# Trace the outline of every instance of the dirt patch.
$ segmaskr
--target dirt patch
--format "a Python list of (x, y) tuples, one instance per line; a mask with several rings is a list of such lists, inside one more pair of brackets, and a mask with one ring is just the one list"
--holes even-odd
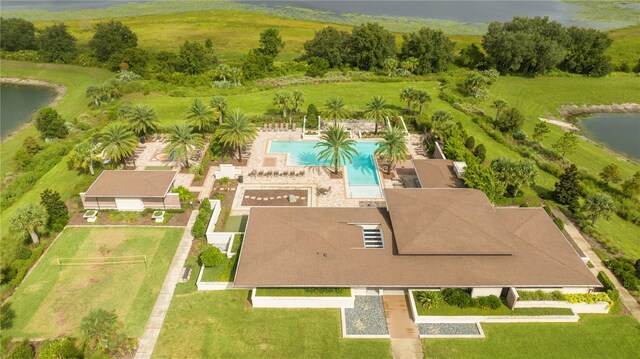
[[(285, 206), (300, 207), (307, 206), (308, 202), (308, 191), (304, 190), (277, 189), (277, 190), (270, 189), (268, 190), (246, 190), (242, 202), (242, 206)], [(298, 198), (295, 202), (290, 202), (288, 197), (292, 195)]]

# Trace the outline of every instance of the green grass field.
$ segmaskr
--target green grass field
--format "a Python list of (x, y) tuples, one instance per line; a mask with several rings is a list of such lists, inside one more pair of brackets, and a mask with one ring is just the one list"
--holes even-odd
[(178, 294), (174, 296), (153, 355), (154, 358), (173, 358), (177, 357), (192, 358), (328, 358), (391, 358), (389, 341), (382, 339), (341, 339), (340, 311), (336, 309), (276, 309), (252, 308), (248, 300), (250, 292), (233, 290), (234, 291), (194, 292), (187, 294)]
[(583, 315), (578, 323), (518, 323), (482, 324), (486, 338), (480, 339), (426, 339), (422, 341), (426, 358), (562, 358), (635, 358), (640, 351), (640, 326), (634, 317), (610, 315)]
[[(125, 334), (133, 337), (141, 336), (183, 231), (179, 228), (162, 229), (150, 228), (104, 228), (67, 228), (51, 247), (31, 273), (18, 288), (9, 301), (10, 307), (16, 313), (12, 328), (3, 328), (3, 335), (15, 337), (55, 337), (67, 335), (77, 335), (81, 319), (93, 309), (114, 310), (124, 325)], [(147, 255), (147, 268), (144, 263), (104, 265), (68, 266), (58, 267), (57, 258), (84, 258), (91, 257), (106, 258), (133, 255)]]

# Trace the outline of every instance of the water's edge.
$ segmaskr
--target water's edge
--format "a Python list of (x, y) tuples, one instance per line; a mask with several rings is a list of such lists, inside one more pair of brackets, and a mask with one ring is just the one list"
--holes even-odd
[[(8, 84), (26, 86), (30, 86), (45, 87), (53, 89), (56, 93), (56, 94), (49, 103), (46, 104), (42, 107), (52, 107), (57, 105), (63, 98), (67, 91), (66, 87), (54, 83), (36, 79), (24, 78), (20, 78), (0, 77), (0, 84)], [(13, 138), (33, 123), (28, 121), (19, 126), (9, 133), (0, 138), (0, 144), (1, 144)]]

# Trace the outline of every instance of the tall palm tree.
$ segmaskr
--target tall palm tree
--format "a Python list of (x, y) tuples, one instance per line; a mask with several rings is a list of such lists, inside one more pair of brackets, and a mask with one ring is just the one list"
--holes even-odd
[(508, 102), (502, 99), (498, 99), (494, 101), (493, 100), (492, 107), (496, 109), (496, 116), (495, 120), (498, 121), (498, 119), (500, 112), (508, 106)]
[(356, 145), (356, 141), (349, 138), (348, 132), (341, 126), (334, 125), (334, 126), (329, 127), (327, 131), (323, 132), (321, 139), (314, 147), (318, 147), (323, 149), (317, 155), (319, 160), (327, 162), (334, 167), (334, 173), (338, 175), (338, 167), (347, 162), (351, 163), (354, 155), (358, 155), (358, 153), (354, 146)]
[(115, 123), (106, 127), (98, 136), (104, 155), (115, 163), (121, 163), (126, 158), (133, 154), (138, 144), (138, 140), (136, 136), (126, 125), (119, 123)]
[(210, 103), (211, 107), (217, 111), (220, 115), (219, 114), (218, 120), (219, 124), (222, 124), (225, 115), (228, 109), (228, 104), (226, 100), (223, 96), (215, 96), (211, 98)]
[(258, 130), (254, 123), (239, 109), (237, 108), (232, 110), (227, 119), (216, 131), (216, 137), (225, 145), (237, 150), (238, 160), (242, 162), (242, 155), (241, 151), (244, 146), (255, 139), (258, 134)]
[(158, 130), (157, 120), (157, 116), (153, 108), (150, 107), (143, 104), (138, 104), (132, 107), (128, 107), (123, 115), (128, 121), (133, 132), (140, 136), (145, 136)]
[(399, 161), (407, 159), (409, 154), (406, 137), (402, 129), (394, 126), (386, 129), (383, 136), (383, 140), (375, 151), (374, 153), (381, 156), (383, 160), (387, 162), (387, 172), (389, 175), (391, 171), (395, 166), (395, 164)]
[(295, 90), (292, 92), (293, 106), (294, 113), (299, 111), (299, 106), (303, 104), (304, 102), (304, 94), (302, 91), (298, 90)]
[(431, 98), (427, 91), (423, 90), (417, 90), (415, 94), (415, 100), (418, 102), (419, 106), (419, 114), (423, 114), (423, 107), (426, 103), (431, 101)]
[(98, 147), (94, 144), (89, 141), (76, 145), (68, 160), (68, 165), (70, 169), (76, 169), (84, 171), (89, 171), (90, 175), (94, 175), (94, 163), (100, 163), (100, 158), (97, 156), (99, 152)]
[(168, 145), (167, 145), (166, 150), (171, 153), (179, 160), (183, 160), (186, 168), (189, 168), (189, 156), (199, 147), (204, 146), (205, 142), (203, 137), (201, 134), (193, 132), (193, 128), (187, 124), (182, 123), (180, 124), (175, 124), (170, 127), (167, 138)]
[(379, 96), (374, 96), (372, 100), (366, 105), (365, 112), (364, 114), (366, 118), (373, 119), (375, 124), (375, 128), (374, 133), (378, 133), (378, 121), (384, 121), (385, 117), (390, 116), (390, 111), (387, 105), (385, 97)]
[(413, 87), (409, 86), (410, 87), (405, 87), (401, 89), (400, 95), (400, 99), (406, 101), (407, 103), (407, 112), (411, 112), (411, 105), (412, 103), (416, 98), (417, 89)]
[(39, 237), (38, 232), (43, 230), (47, 222), (47, 215), (45, 209), (37, 204), (30, 203), (22, 207), (16, 209), (16, 210), (10, 219), (10, 227), (12, 231), (28, 234), (35, 245), (39, 243)]
[(211, 127), (213, 120), (214, 112), (212, 108), (208, 105), (203, 102), (200, 98), (196, 98), (189, 108), (188, 107), (186, 118), (188, 123), (192, 125), (197, 131), (202, 133), (208, 131)]
[(273, 100), (273, 104), (279, 109), (281, 110), (283, 118), (286, 118), (287, 113), (290, 109), (294, 107), (294, 99), (290, 91), (280, 91), (275, 94)]
[(337, 119), (340, 118), (346, 117), (347, 113), (345, 106), (344, 99), (341, 97), (336, 96), (332, 96), (325, 104), (326, 109), (325, 112), (327, 117), (334, 119), (334, 127), (337, 126)]

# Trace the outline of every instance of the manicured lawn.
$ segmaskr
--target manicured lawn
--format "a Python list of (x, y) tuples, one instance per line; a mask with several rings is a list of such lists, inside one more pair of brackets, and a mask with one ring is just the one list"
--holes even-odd
[(292, 297), (351, 297), (351, 292), (350, 288), (336, 288), (336, 290), (327, 291), (323, 291), (324, 288), (319, 288), (316, 290), (313, 288), (258, 288), (256, 291), (256, 296)]
[[(123, 321), (126, 334), (130, 336), (141, 336), (184, 229), (135, 228), (98, 228), (67, 228), (44, 256), (31, 273), (16, 290), (9, 302), (16, 315), (12, 328), (3, 328), (4, 335), (16, 337), (54, 337), (79, 334), (80, 321), (90, 310), (101, 308), (115, 311), (119, 319)], [(134, 255), (147, 255), (147, 263), (122, 264), (69, 266), (58, 267), (57, 258), (108, 258)]]
[(635, 358), (640, 351), (640, 326), (634, 318), (626, 316), (606, 315), (583, 315), (578, 323), (514, 323), (486, 324), (482, 325), (486, 338), (480, 339), (428, 339), (422, 340), (425, 357), (432, 358), (570, 358)]
[(443, 301), (435, 308), (431, 308), (427, 309), (420, 305), (416, 298), (417, 292), (413, 292), (416, 309), (419, 315), (432, 316), (527, 316), (550, 315), (573, 315), (572, 310), (567, 308), (517, 308), (513, 310), (504, 305), (497, 309), (467, 308), (462, 308), (455, 306), (451, 306)]
[(341, 339), (340, 311), (336, 309), (253, 309), (248, 301), (249, 291), (232, 291), (198, 292), (176, 295), (173, 299), (156, 346), (153, 357), (158, 358), (308, 358), (391, 358), (389, 341), (384, 339)]
[(225, 224), (223, 231), (226, 232), (244, 232), (247, 223), (248, 217), (249, 216), (229, 216), (226, 221)]

